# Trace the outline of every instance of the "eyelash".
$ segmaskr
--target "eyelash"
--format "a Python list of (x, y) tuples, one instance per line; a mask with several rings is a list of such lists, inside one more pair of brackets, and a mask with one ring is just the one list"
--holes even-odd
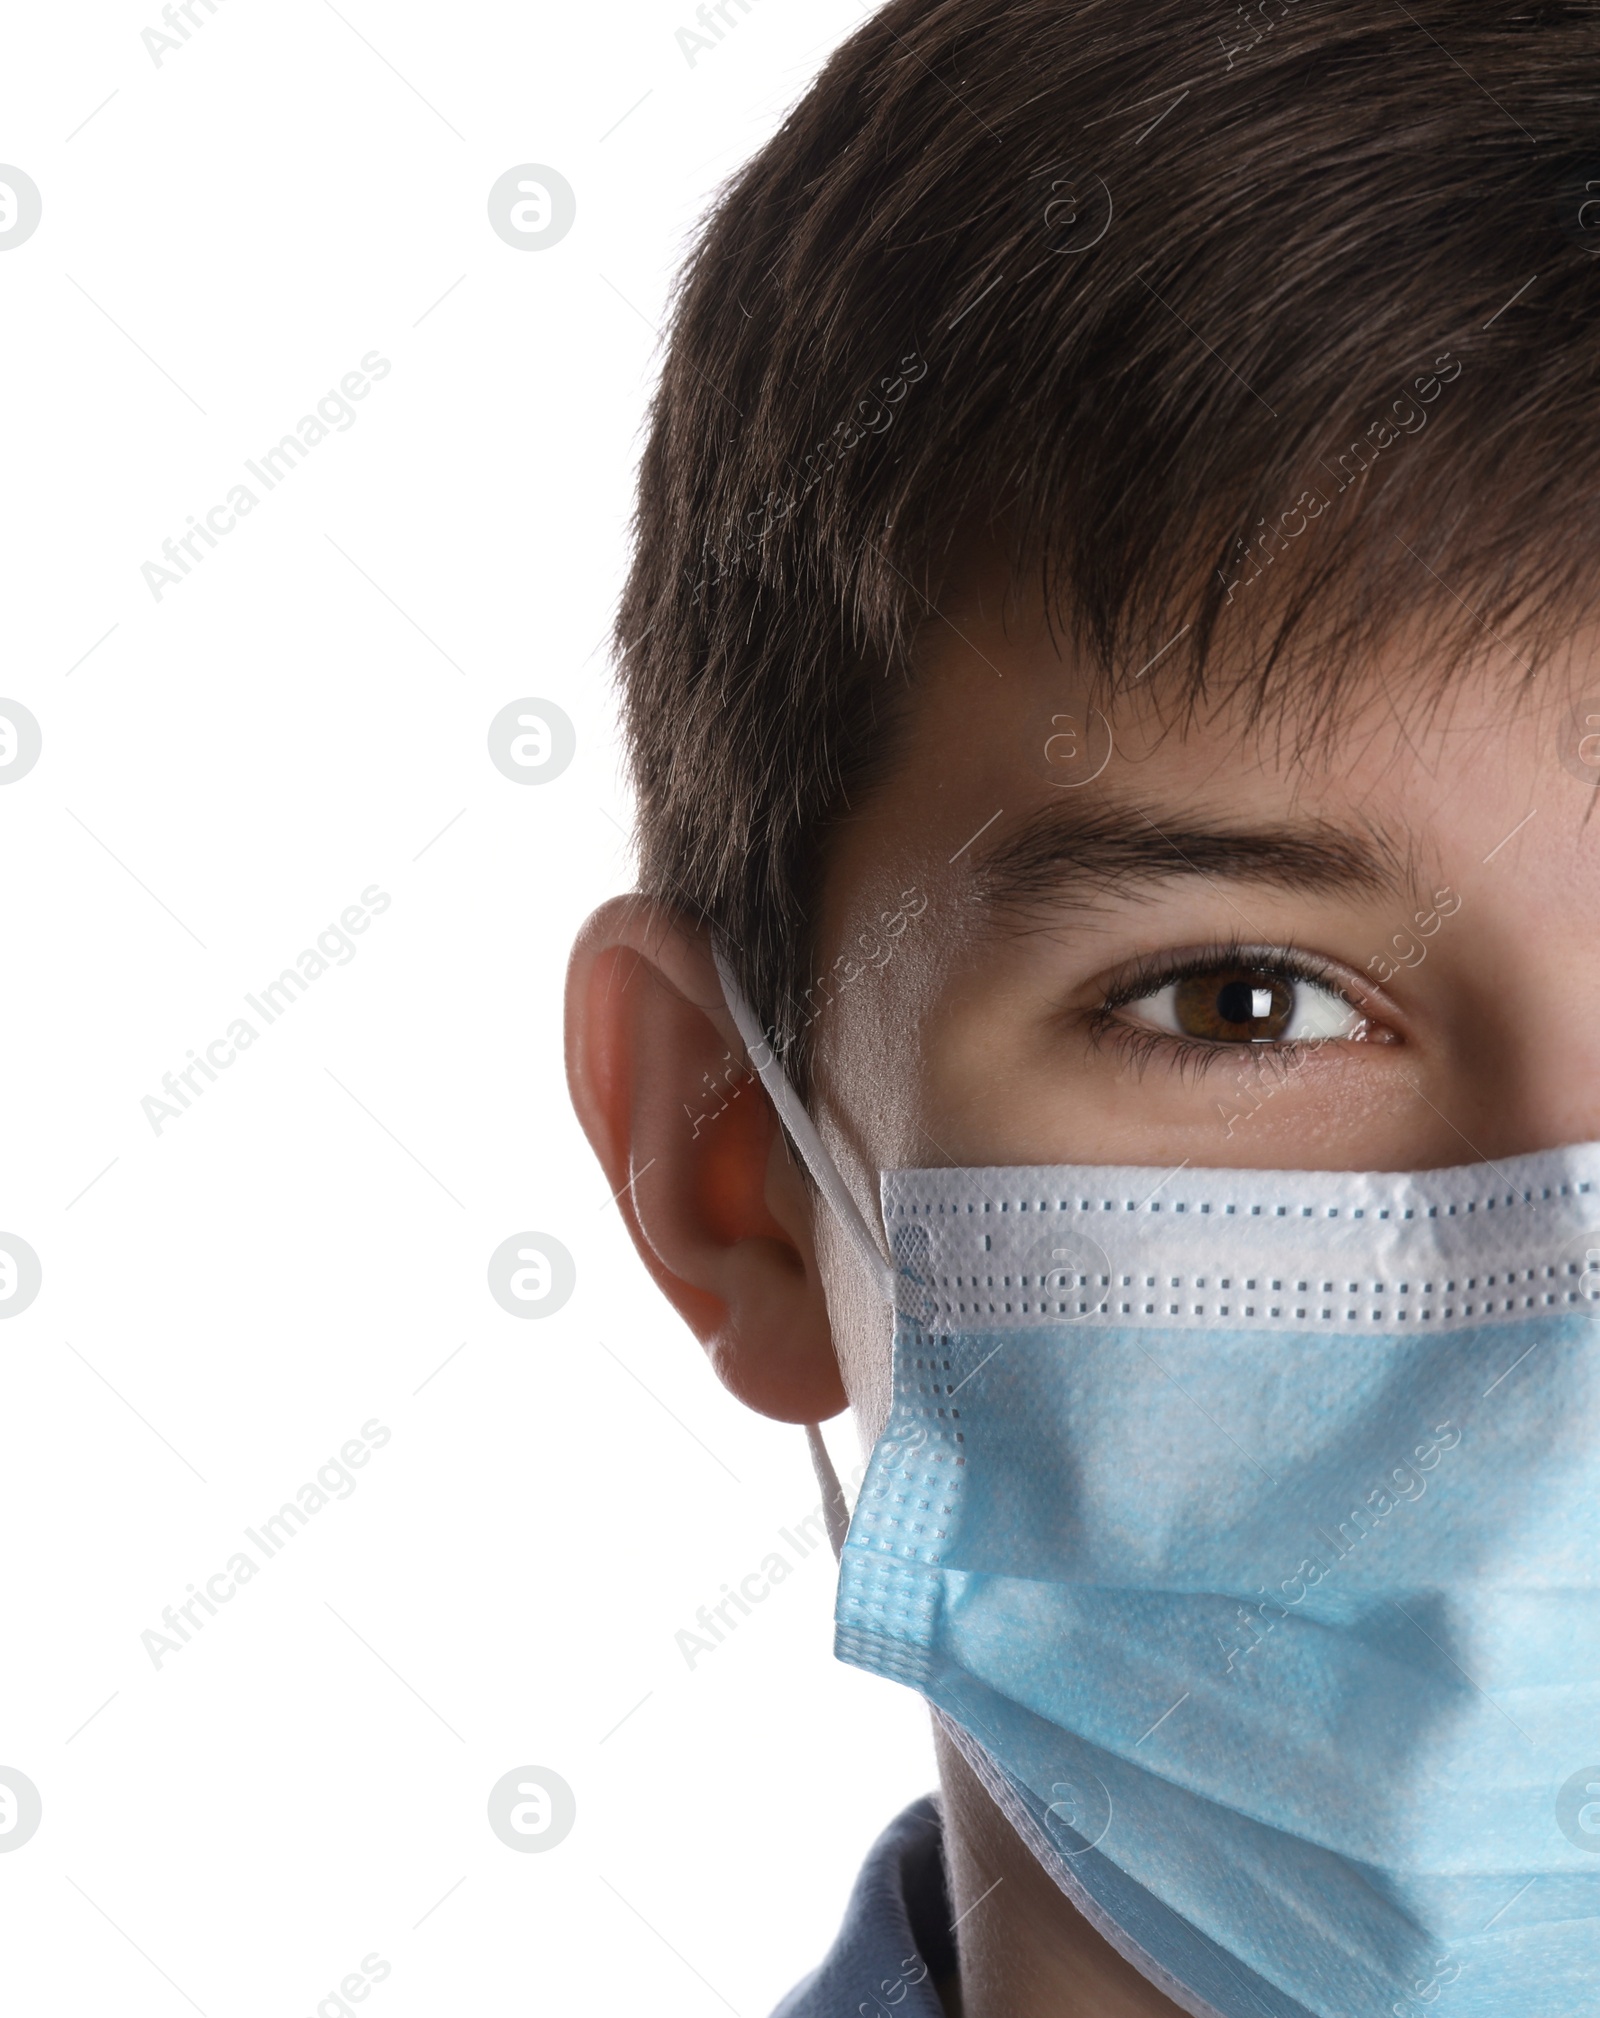
[(1232, 965), (1248, 965), (1327, 990), (1361, 1014), (1364, 1006), (1338, 978), (1333, 965), (1292, 947), (1253, 944), (1236, 939), (1175, 960), (1158, 955), (1141, 957), (1089, 1013), (1090, 1040), (1099, 1047), (1114, 1046), (1141, 1076), (1152, 1063), (1164, 1062), (1179, 1076), (1199, 1080), (1223, 1057), (1239, 1058), (1243, 1051), (1258, 1071), (1282, 1067), (1305, 1046), (1294, 1043), (1249, 1048), (1185, 1037), (1119, 1020), (1115, 1012), (1168, 986)]

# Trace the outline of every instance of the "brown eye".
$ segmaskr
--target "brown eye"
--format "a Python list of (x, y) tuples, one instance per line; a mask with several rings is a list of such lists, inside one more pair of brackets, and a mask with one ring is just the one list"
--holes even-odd
[(1333, 985), (1288, 974), (1283, 969), (1225, 962), (1173, 981), (1121, 1007), (1121, 1017), (1190, 1041), (1220, 1044), (1281, 1046), (1335, 1039), (1387, 1041)]
[(1239, 968), (1223, 968), (1207, 974), (1192, 976), (1173, 985), (1173, 1016), (1180, 1031), (1186, 1036), (1213, 1041), (1249, 1042), (1281, 1038), (1290, 1027), (1296, 1009), (1296, 986), (1279, 974)]

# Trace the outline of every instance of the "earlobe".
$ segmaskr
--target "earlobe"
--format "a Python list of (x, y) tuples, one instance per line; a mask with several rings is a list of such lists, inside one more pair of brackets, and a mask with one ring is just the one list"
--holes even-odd
[(786, 1422), (822, 1421), (846, 1406), (812, 1239), (812, 1200), (765, 1094), (747, 1069), (740, 1041), (723, 1004), (707, 935), (664, 906), (633, 896), (610, 900), (586, 922), (569, 966), (566, 1015), (567, 1071), (573, 1103), (645, 1266), (705, 1347), (724, 1383), (747, 1405)]

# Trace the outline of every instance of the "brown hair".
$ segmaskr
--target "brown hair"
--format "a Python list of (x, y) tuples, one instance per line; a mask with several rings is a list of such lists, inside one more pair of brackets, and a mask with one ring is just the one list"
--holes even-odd
[(640, 475), (634, 563), (616, 625), (644, 887), (712, 923), (791, 1069), (803, 1074), (811, 927), (831, 820), (889, 759), (918, 631), (977, 538), (994, 538), (1113, 686), (1188, 624), (1154, 677), (1195, 704), (1227, 683), (1328, 696), (1381, 634), (1433, 604), (1456, 661), (1500, 646), (1518, 678), (1588, 602), (1597, 545), (1600, 217), (1595, 8), (1563, 1), (1260, 0), (1232, 11), (1152, 0), (892, 0), (842, 46), (775, 136), (721, 194), (684, 274)]

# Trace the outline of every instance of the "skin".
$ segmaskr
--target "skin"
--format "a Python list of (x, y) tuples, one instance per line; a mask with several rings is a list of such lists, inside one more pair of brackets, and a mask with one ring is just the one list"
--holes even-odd
[[(928, 641), (893, 766), (832, 839), (817, 941), (819, 972), (854, 953), (864, 964), (817, 1021), (809, 1109), (871, 1225), (879, 1172), (902, 1167), (1085, 1164), (1389, 1170), (1447, 1167), (1600, 1138), (1600, 947), (1591, 898), (1600, 864), (1594, 779), (1565, 767), (1574, 697), (1600, 689), (1600, 639), (1585, 634), (1535, 682), (1499, 643), (1439, 701), (1424, 636), (1399, 639), (1356, 681), (1336, 728), (1299, 756), (1295, 721), (1238, 704), (1183, 727), (1153, 681), (1111, 712), (1104, 768), (1105, 728), (1080, 705), (1085, 684), (1037, 620), (988, 582), (952, 604)], [(890, 1323), (826, 1207), (809, 1189), (759, 1085), (727, 1076), (744, 1053), (720, 995), (706, 935), (673, 909), (633, 896), (604, 904), (578, 937), (569, 980), (569, 1070), (574, 1102), (646, 1265), (740, 1400), (785, 1422), (822, 1421), (849, 1403), (869, 1448), (889, 1409)], [(1114, 1953), (1056, 1889), (952, 1750), (940, 1744), (947, 1850), (961, 1949), (960, 1982), (940, 1986), (947, 2011), (975, 2018), (1145, 2018), (1177, 2010)], [(1163, 1029), (1158, 963), (1209, 954), (1214, 975), (1245, 942), (1249, 972), (1279, 969), (1284, 948), (1318, 962), (1319, 985), (1282, 978), (1335, 1034), (1313, 1044), (1187, 1043)], [(1027, 889), (1002, 888), (1026, 847)]]

